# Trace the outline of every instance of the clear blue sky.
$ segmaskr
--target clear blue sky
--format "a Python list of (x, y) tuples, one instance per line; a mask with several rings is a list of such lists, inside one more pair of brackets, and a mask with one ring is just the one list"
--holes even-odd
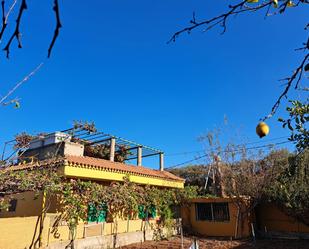
[[(1, 126), (0, 141), (2, 143), (21, 131), (35, 132), (59, 130), (70, 127), (72, 120), (93, 120), (101, 130), (137, 141), (141, 143), (162, 149), (168, 154), (202, 149), (202, 145), (197, 142), (197, 137), (214, 126), (222, 124), (224, 115), (228, 116), (230, 124), (241, 129), (241, 134), (249, 141), (257, 141), (255, 127), (259, 119), (268, 113), (282, 89), (278, 80), (288, 75), (296, 65), (301, 55), (293, 51), (307, 38), (304, 28), (308, 15), (308, 9), (291, 9), (283, 16), (270, 17), (264, 20), (264, 13), (259, 14), (239, 16), (228, 21), (228, 30), (224, 35), (220, 35), (220, 29), (215, 29), (206, 34), (198, 30), (189, 35), (181, 36), (176, 43), (167, 45), (166, 42), (174, 32), (187, 25), (194, 10), (198, 18), (211, 17), (225, 10), (225, 1), (180, 0), (156, 1), (152, 0), (108, 1), (60, 1), (61, 16), (63, 27), (55, 46), (51, 59), (46, 60), (47, 49), (52, 36), (55, 23), (52, 10), (52, 1), (29, 1), (29, 8), (25, 13), (21, 30), (23, 34), (23, 50), (12, 49), (10, 61), (6, 59), (3, 52), (0, 59), (1, 94), (5, 94), (13, 85), (41, 62), (45, 61), (43, 68), (13, 95), (22, 98), (21, 108), (17, 110), (11, 107), (2, 107), (0, 111)], [(289, 134), (277, 122), (277, 117), (268, 121), (272, 131), (266, 140)], [(192, 158), (194, 154), (180, 156), (166, 157), (166, 165), (173, 165)], [(232, 130), (226, 137), (236, 133)], [(279, 115), (284, 109), (282, 105)]]

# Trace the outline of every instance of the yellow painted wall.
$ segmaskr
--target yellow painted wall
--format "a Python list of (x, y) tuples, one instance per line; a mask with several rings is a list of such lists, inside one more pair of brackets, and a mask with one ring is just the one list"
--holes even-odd
[(14, 194), (10, 196), (12, 198), (17, 200), (16, 212), (9, 212), (6, 210), (1, 210), (0, 214), (0, 218), (5, 217), (27, 217), (39, 215), (41, 210), (42, 205), (42, 201), (43, 195), (41, 194), (36, 195), (34, 192), (23, 192), (25, 193)]
[[(3, 210), (0, 213), (0, 249), (21, 249), (28, 248), (31, 244), (33, 237), (38, 239), (38, 233), (35, 234), (35, 229), (38, 217), (41, 213), (43, 202), (43, 194), (36, 195), (32, 192), (26, 192), (10, 196), (17, 200), (16, 212), (10, 212)], [(51, 233), (55, 217), (59, 209), (59, 200), (55, 197), (53, 197), (48, 213), (44, 221), (44, 226), (41, 238), (43, 245), (47, 245), (56, 242), (69, 240), (69, 230), (66, 224), (63, 224), (58, 227), (57, 236)], [(92, 169), (74, 167), (70, 166), (64, 166), (58, 170), (69, 177), (74, 177), (88, 179), (93, 179), (107, 181), (123, 181), (125, 174)], [(116, 232), (119, 233), (142, 231), (146, 221), (138, 220), (129, 220), (129, 230), (126, 220), (117, 220), (117, 228), (115, 223), (105, 223), (103, 233), (105, 235), (109, 235)], [(131, 175), (130, 180), (135, 183), (146, 184), (163, 187), (183, 188), (183, 182), (179, 181), (166, 180), (159, 178), (146, 177), (135, 175)], [(85, 233), (87, 237), (93, 236), (97, 236), (101, 234), (101, 224), (94, 224), (88, 225), (81, 222), (77, 228), (76, 239), (84, 237)], [(149, 223), (155, 225), (156, 221), (152, 219)], [(147, 230), (151, 229), (150, 225), (147, 225)]]
[[(183, 223), (187, 228), (191, 228), (194, 233), (206, 236), (216, 236), (231, 237), (235, 237), (237, 216), (238, 210), (237, 206), (233, 203), (232, 199), (226, 198), (199, 198), (191, 201), (191, 205), (187, 208), (183, 208), (181, 213), (183, 219)], [(195, 203), (213, 203), (216, 202), (228, 202), (230, 219), (229, 221), (220, 222), (216, 221), (202, 221), (196, 220), (196, 216)], [(237, 232), (237, 238), (242, 237), (246, 237), (250, 236), (250, 228), (249, 217), (245, 217), (242, 224), (238, 224)]]
[[(25, 193), (14, 194), (9, 197), (17, 200), (16, 210), (11, 212), (7, 210), (1, 210), (0, 215), (0, 248), (3, 249), (23, 249), (30, 246), (32, 242), (36, 240), (39, 236), (39, 217), (42, 210), (43, 196), (42, 192), (37, 194), (33, 192), (23, 192)], [(42, 238), (44, 242), (44, 240), (47, 236), (46, 231), (43, 230)]]
[[(0, 249), (21, 249), (28, 248), (31, 244), (34, 234), (37, 218), (35, 215), (30, 217), (18, 217), (0, 218)], [(52, 224), (54, 220), (55, 214), (47, 214), (44, 223), (44, 227), (42, 235), (42, 240), (43, 246), (49, 245), (53, 243), (69, 240), (69, 229), (65, 224), (59, 225), (57, 232), (58, 237), (51, 233), (52, 229)], [(138, 220), (129, 220), (129, 230), (127, 220), (118, 220), (117, 223), (104, 223), (103, 235), (109, 235), (119, 233), (142, 231), (146, 221)], [(76, 235), (76, 239), (80, 239), (85, 237), (97, 236), (101, 236), (101, 228), (103, 227), (101, 223), (83, 224), (85, 223), (81, 222), (77, 227)], [(151, 230), (151, 224), (155, 226), (156, 220), (150, 220), (145, 230)], [(36, 239), (38, 236), (38, 232), (35, 237)]]
[(13, 217), (9, 218), (0, 218), (0, 249), (23, 249), (30, 246), (34, 234), (34, 230), (37, 219), (37, 217)]
[(309, 233), (309, 226), (306, 225), (287, 215), (277, 207), (273, 204), (269, 203), (265, 203), (260, 205), (257, 209), (258, 218), (258, 222), (261, 230), (265, 231), (265, 227), (268, 232), (290, 232), (305, 233)]
[[(11, 196), (17, 200), (16, 212), (0, 211), (0, 249), (22, 249), (27, 248), (31, 245), (33, 238), (38, 239), (38, 229), (35, 235), (35, 229), (38, 218), (42, 209), (43, 193), (36, 196), (32, 191), (18, 194)], [(54, 196), (49, 211), (54, 213), (47, 213), (44, 224), (41, 240), (44, 246), (52, 243), (69, 240), (69, 230), (66, 224), (64, 223), (59, 226), (56, 233), (52, 233), (52, 229), (58, 210), (57, 200)], [(118, 219), (115, 223), (104, 223), (103, 235), (108, 235), (116, 233), (120, 233), (142, 231), (146, 222), (139, 219), (131, 220), (129, 222), (129, 228), (127, 220)], [(93, 223), (87, 224), (81, 221), (77, 228), (76, 239), (87, 237), (95, 236), (99, 236), (102, 234), (101, 229), (103, 224), (97, 224)], [(153, 225), (156, 223), (156, 220), (150, 220), (149, 223)], [(147, 230), (151, 229), (151, 227), (148, 223)]]
[[(85, 168), (73, 166), (64, 166), (64, 167), (63, 171), (65, 176), (78, 178), (82, 178), (91, 180), (95, 179), (96, 180), (121, 181), (127, 176), (126, 174), (122, 173), (107, 171), (103, 171), (100, 169), (95, 169)], [(130, 181), (141, 184), (147, 184), (157, 186), (166, 187), (179, 188), (183, 188), (184, 186), (184, 182), (179, 181), (167, 180), (160, 178), (147, 177), (143, 176), (135, 175), (130, 175)]]

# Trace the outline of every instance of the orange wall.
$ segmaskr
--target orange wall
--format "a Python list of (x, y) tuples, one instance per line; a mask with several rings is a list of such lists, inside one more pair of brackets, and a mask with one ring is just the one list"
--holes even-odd
[[(238, 224), (237, 233), (236, 232), (236, 228), (238, 209), (236, 205), (234, 204), (232, 199), (228, 198), (199, 198), (191, 201), (191, 205), (187, 208), (183, 208), (181, 212), (184, 226), (185, 226), (195, 233), (206, 236), (211, 236), (234, 237), (246, 237), (250, 236), (250, 226), (249, 219), (246, 217), (242, 224)], [(202, 221), (196, 220), (196, 216), (195, 203), (213, 203), (216, 202), (228, 202), (230, 219), (229, 221), (220, 222), (216, 221)]]
[(293, 218), (287, 215), (273, 204), (269, 203), (264, 203), (266, 204), (261, 204), (257, 209), (257, 215), (258, 223), (263, 231), (274, 232), (292, 232), (305, 233), (309, 233), (309, 227)]

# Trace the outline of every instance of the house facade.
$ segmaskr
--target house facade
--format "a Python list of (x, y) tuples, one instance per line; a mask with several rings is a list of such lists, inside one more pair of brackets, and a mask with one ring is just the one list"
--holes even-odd
[(280, 238), (309, 239), (309, 226), (288, 214), (278, 207), (275, 203), (269, 202), (262, 202), (252, 210), (247, 208), (246, 202), (251, 201), (245, 198), (241, 201), (238, 201), (237, 198), (225, 197), (206, 197), (191, 199), (188, 207), (182, 207), (181, 212), (182, 222), (185, 230), (192, 234), (204, 237), (221, 237), (235, 239), (248, 238), (246, 237)]
[[(111, 156), (107, 159), (97, 158), (84, 155), (84, 149), (81, 144), (70, 141), (48, 142), (33, 141), (37, 144), (23, 152), (23, 158), (28, 160), (21, 160), (16, 164), (4, 170), (23, 171), (29, 171), (46, 167), (52, 164), (57, 168), (57, 172), (66, 179), (80, 179), (88, 181), (90, 180), (104, 185), (108, 185), (112, 182), (123, 182), (125, 177), (129, 177), (131, 182), (141, 185), (146, 185), (155, 186), (159, 188), (178, 188), (180, 189), (184, 187), (184, 180), (164, 170), (162, 153), (158, 151), (160, 166), (158, 170), (147, 168), (141, 165), (141, 160), (143, 157), (141, 146), (137, 147), (136, 152), (137, 165), (126, 164), (121, 162), (115, 162), (115, 157), (117, 153), (117, 146), (113, 136), (109, 142)], [(24, 192), (10, 196), (11, 200), (10, 207), (6, 210), (0, 211), (0, 249), (13, 249), (35, 248), (36, 241), (40, 241), (41, 247), (50, 248), (65, 248), (70, 238), (68, 225), (58, 220), (59, 205), (61, 205), (55, 196), (48, 207), (46, 217), (40, 222), (42, 211), (46, 206), (46, 200), (47, 196), (42, 193), (38, 194), (31, 192)], [(79, 223), (76, 230), (75, 241), (77, 248), (89, 247), (90, 248), (106, 248), (140, 242), (146, 239), (150, 240), (153, 236), (153, 229), (158, 218), (155, 214), (148, 220), (137, 217), (126, 220), (117, 219), (112, 222), (106, 221), (106, 214), (102, 213), (101, 217), (95, 219), (91, 218), (91, 206), (88, 219)], [(32, 156), (36, 156), (37, 160), (32, 160)], [(136, 156), (132, 152), (131, 157)], [(54, 156), (57, 150), (57, 157)], [(42, 227), (39, 227), (42, 222)]]
[(221, 237), (237, 239), (251, 236), (251, 218), (249, 213), (247, 213), (241, 217), (241, 212), (245, 211), (245, 201), (239, 206), (234, 198), (214, 197), (206, 197), (200, 198), (192, 199), (188, 207), (182, 207), (182, 220), (184, 229), (190, 231), (194, 234), (206, 237)]

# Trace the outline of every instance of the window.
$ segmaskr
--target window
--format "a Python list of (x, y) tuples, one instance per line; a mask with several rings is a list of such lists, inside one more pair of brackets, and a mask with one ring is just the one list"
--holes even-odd
[(155, 218), (156, 216), (156, 207), (153, 205), (151, 205), (148, 209), (148, 218)]
[(10, 200), (9, 206), (10, 205), (8, 209), (9, 212), (15, 212), (16, 210), (17, 204), (17, 200), (15, 199), (11, 199), (13, 200)]
[(196, 220), (205, 221), (229, 221), (229, 214), (228, 203), (197, 203), (195, 204), (196, 214)]
[(141, 219), (145, 219), (146, 217), (144, 205), (139, 205), (138, 208), (138, 218)]
[(181, 209), (179, 205), (172, 205), (171, 208), (172, 213), (172, 217), (175, 219), (177, 219), (181, 218)]
[(93, 204), (89, 204), (88, 207), (88, 222), (104, 222), (106, 221), (107, 211), (107, 206), (105, 204), (101, 204), (96, 206)]
[(212, 212), (211, 203), (196, 203), (196, 219), (199, 220), (212, 220)]
[(144, 205), (139, 205), (138, 208), (138, 218), (140, 219), (144, 219), (149, 218), (147, 219), (155, 218), (156, 216), (156, 207), (153, 205), (152, 205), (147, 208), (146, 209)]
[(213, 212), (214, 220), (217, 221), (229, 221), (229, 214), (228, 203), (213, 203)]

